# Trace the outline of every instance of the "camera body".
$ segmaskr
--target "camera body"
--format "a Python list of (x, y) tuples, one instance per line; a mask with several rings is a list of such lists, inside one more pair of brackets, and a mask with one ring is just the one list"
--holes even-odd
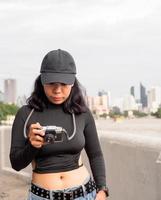
[(63, 133), (65, 132), (63, 128), (62, 127), (52, 126), (43, 126), (43, 131), (45, 132), (45, 136), (44, 137), (45, 143), (49, 144), (59, 142), (63, 142)]

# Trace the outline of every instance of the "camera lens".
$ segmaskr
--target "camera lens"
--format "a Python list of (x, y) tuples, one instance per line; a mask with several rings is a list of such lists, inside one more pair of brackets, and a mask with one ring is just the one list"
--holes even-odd
[(54, 136), (54, 134), (48, 133), (45, 135), (45, 142), (48, 143), (53, 143), (55, 139)]

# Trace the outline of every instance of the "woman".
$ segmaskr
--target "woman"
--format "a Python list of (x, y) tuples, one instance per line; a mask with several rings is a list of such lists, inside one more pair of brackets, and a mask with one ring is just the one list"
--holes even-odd
[[(89, 110), (86, 105), (82, 95), (76, 75), (76, 68), (74, 60), (68, 52), (58, 49), (49, 52), (44, 58), (42, 62), (40, 73), (35, 82), (34, 90), (28, 100), (27, 105), (23, 106), (17, 113), (12, 129), (12, 137), (10, 155), (11, 164), (14, 169), (18, 171), (26, 167), (31, 163), (33, 169), (31, 187), (29, 193), (28, 200), (59, 199), (74, 200), (72, 199), (83, 200), (91, 199), (101, 200), (105, 200), (108, 195), (108, 191), (106, 185), (105, 169), (103, 157), (98, 138), (94, 120)], [(81, 161), (80, 155), (83, 148), (84, 148), (88, 156), (94, 179), (91, 178), (88, 171)]]

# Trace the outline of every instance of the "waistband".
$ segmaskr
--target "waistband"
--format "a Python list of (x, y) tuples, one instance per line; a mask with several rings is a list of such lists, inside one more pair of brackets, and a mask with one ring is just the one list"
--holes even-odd
[(61, 199), (59, 200), (73, 200), (80, 197), (83, 197), (89, 193), (90, 193), (96, 189), (96, 185), (94, 181), (90, 178), (87, 182), (77, 187), (65, 189), (63, 190), (47, 190), (42, 188), (38, 186), (33, 183), (31, 183), (31, 192), (36, 195), (43, 198), (55, 200)]

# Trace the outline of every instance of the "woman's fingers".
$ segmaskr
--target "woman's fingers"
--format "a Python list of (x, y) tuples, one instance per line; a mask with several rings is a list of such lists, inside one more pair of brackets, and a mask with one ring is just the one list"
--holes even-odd
[(44, 131), (41, 129), (34, 129), (32, 130), (33, 134), (34, 135), (36, 136), (39, 135), (42, 137), (44, 136)]
[(44, 142), (44, 138), (38, 135), (35, 135), (35, 137), (32, 137), (28, 140), (30, 140), (31, 145), (37, 148), (39, 148), (43, 146)]
[(41, 146), (44, 144), (44, 140), (43, 135), (44, 137), (44, 131), (42, 130), (42, 126), (38, 123), (34, 124), (31, 124), (30, 128), (29, 129), (29, 135), (28, 133), (29, 140), (32, 145), (33, 146), (37, 148), (43, 147)]

